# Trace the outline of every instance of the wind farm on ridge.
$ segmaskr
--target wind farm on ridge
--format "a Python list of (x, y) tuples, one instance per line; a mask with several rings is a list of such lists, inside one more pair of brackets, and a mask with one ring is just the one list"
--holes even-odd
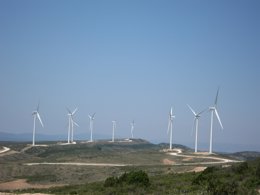
[[(210, 129), (209, 153), (210, 154), (214, 153), (213, 152), (213, 122), (214, 114), (218, 120), (220, 126), (223, 130), (223, 126), (218, 113), (217, 109), (217, 105), (219, 93), (219, 89), (218, 87), (215, 99), (214, 105), (209, 107), (208, 109), (204, 109), (198, 113), (197, 114), (189, 104), (187, 104), (188, 108), (190, 109), (194, 116), (192, 131), (192, 135), (195, 128), (195, 137), (194, 152), (197, 153), (198, 151), (198, 145), (199, 123), (199, 119), (203, 113), (204, 113), (208, 110), (211, 114)], [(75, 122), (74, 117), (79, 108), (75, 108), (72, 113), (69, 108), (67, 108), (69, 120), (68, 121), (68, 139), (67, 144), (77, 144), (74, 140), (74, 130), (75, 126), (79, 127), (78, 123)], [(172, 150), (173, 140), (174, 135), (173, 131), (173, 127), (175, 116), (173, 113), (173, 109), (171, 106), (169, 114), (168, 123), (167, 133), (169, 136), (169, 150)], [(44, 126), (39, 113), (39, 103), (35, 112), (34, 110), (32, 114), (33, 116), (33, 133), (32, 146), (35, 146), (36, 120), (37, 119), (38, 119), (43, 129)], [(90, 138), (88, 142), (93, 142), (94, 121), (96, 113), (91, 114), (93, 115), (88, 115), (89, 119), (89, 124)], [(129, 139), (124, 139), (127, 141), (131, 141), (131, 139), (134, 139), (134, 135), (135, 121), (133, 120), (130, 124), (130, 133), (131, 135)], [(115, 142), (115, 133), (117, 120), (113, 120), (112, 123), (112, 137), (111, 142)]]

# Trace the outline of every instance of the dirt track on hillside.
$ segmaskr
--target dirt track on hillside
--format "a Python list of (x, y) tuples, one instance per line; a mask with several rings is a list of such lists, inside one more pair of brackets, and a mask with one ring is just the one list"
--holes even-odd
[[(232, 160), (224, 158), (217, 157), (211, 156), (202, 156), (206, 154), (204, 154), (199, 156), (193, 155), (180, 154), (182, 153), (182, 150), (180, 149), (174, 149), (170, 152), (168, 154), (170, 155), (183, 157), (186, 158), (182, 161), (190, 161), (194, 159), (194, 158), (198, 158), (207, 159), (217, 160), (218, 161), (208, 162), (204, 162), (188, 163), (179, 163), (174, 165), (196, 165), (201, 164), (199, 165), (215, 164), (232, 163), (242, 162), (237, 160)], [(171, 152), (173, 151), (177, 151), (175, 152)]]
[(50, 163), (45, 162), (43, 163), (25, 163), (24, 165), (30, 166), (43, 165), (67, 165), (84, 166), (93, 166), (110, 167), (116, 167), (131, 166), (131, 164), (124, 164), (108, 163), (89, 163), (73, 162), (64, 162), (54, 163), (50, 162)]

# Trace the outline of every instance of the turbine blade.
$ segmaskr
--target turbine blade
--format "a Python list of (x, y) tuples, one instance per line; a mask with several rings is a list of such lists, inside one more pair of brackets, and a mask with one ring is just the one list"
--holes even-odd
[(91, 115), (88, 115), (89, 119), (93, 118), (91, 116)]
[(218, 88), (215, 100), (215, 107), (216, 107), (218, 99), (219, 90), (219, 86)]
[(79, 126), (71, 117), (71, 119), (73, 123), (74, 124), (79, 127)]
[(96, 113), (95, 112), (92, 116), (93, 120), (94, 118)]
[(203, 110), (196, 115), (199, 115), (206, 111), (207, 110), (209, 110), (207, 108)]
[(215, 113), (218, 119), (220, 125), (223, 130), (223, 126), (218, 113), (216, 109), (215, 108)]
[(72, 112), (72, 116), (73, 115), (77, 112), (78, 108), (77, 108)]
[(196, 112), (191, 108), (191, 105), (190, 107), (187, 103), (187, 105), (193, 114), (196, 116)]
[(41, 119), (41, 118), (38, 112), (37, 113), (37, 117), (40, 122), (40, 123), (42, 126), (43, 128), (44, 126)]
[(39, 109), (40, 101), (38, 101), (37, 110), (38, 113)]
[(66, 108), (69, 114), (72, 114), (69, 108), (67, 106)]
[(76, 122), (73, 122), (78, 128), (79, 126)]

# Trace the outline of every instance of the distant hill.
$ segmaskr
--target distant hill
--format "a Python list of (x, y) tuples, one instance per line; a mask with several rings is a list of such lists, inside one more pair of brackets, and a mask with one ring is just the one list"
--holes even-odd
[[(192, 149), (186, 146), (179, 144), (173, 144), (173, 148), (177, 148), (182, 149), (187, 151), (191, 151)], [(164, 148), (169, 148), (169, 143), (162, 143), (158, 144), (159, 147)]]
[[(18, 142), (31, 141), (32, 139), (32, 134), (28, 133), (14, 134), (12, 133), (0, 132), (0, 141), (20, 141)], [(42, 141), (50, 141), (65, 140), (66, 138), (66, 136), (64, 135), (53, 135), (37, 134), (37, 140)]]
[[(32, 140), (32, 133), (22, 133), (18, 134), (12, 133), (0, 132), (0, 141), (6, 141), (23, 142), (27, 142)], [(55, 134), (51, 135), (43, 134), (36, 134), (36, 140), (39, 141), (58, 141), (67, 140), (67, 134)], [(74, 137), (75, 140), (87, 140), (88, 138), (89, 137), (85, 134), (75, 134)], [(106, 135), (95, 135), (95, 138), (98, 139), (103, 139), (107, 137)]]
[(233, 158), (235, 158), (241, 160), (253, 160), (259, 157), (260, 157), (260, 152), (250, 151), (241, 151), (243, 152), (238, 152), (229, 154), (227, 155)]

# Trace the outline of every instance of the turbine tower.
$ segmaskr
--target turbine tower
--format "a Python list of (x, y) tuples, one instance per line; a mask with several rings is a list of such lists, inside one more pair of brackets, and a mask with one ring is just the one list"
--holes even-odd
[(131, 125), (131, 138), (133, 139), (134, 138), (133, 133), (135, 124), (134, 119), (130, 125)]
[(209, 152), (211, 155), (212, 151), (212, 143), (213, 139), (212, 141), (213, 137), (213, 117), (214, 117), (213, 115), (215, 114), (222, 129), (223, 129), (223, 126), (218, 113), (217, 109), (217, 105), (219, 90), (219, 88), (218, 88), (216, 96), (214, 105), (210, 107), (209, 106), (209, 110), (211, 113), (211, 117), (210, 132), (210, 143)]
[(201, 111), (202, 112), (196, 113), (187, 103), (187, 105), (191, 111), (194, 115), (194, 120), (193, 122), (192, 133), (194, 129), (194, 125), (195, 127), (195, 151), (193, 152), (197, 153), (197, 148), (198, 134), (198, 130), (199, 118), (202, 113), (206, 111), (205, 110)]
[(170, 144), (169, 149), (172, 150), (172, 137), (173, 123), (173, 118), (175, 118), (174, 114), (173, 116), (172, 106), (171, 109), (169, 113), (168, 126), (167, 134), (169, 134), (170, 131)]
[(38, 119), (42, 127), (43, 127), (43, 125), (39, 112), (39, 102), (36, 110), (37, 111), (33, 111), (32, 113), (33, 117), (33, 133), (32, 146), (35, 146), (35, 137), (36, 123), (36, 119)]
[(74, 141), (74, 125), (78, 126), (79, 128), (79, 125), (74, 121), (73, 117), (75, 113), (76, 113), (78, 109), (77, 108), (72, 112), (67, 108), (69, 119), (68, 135), (68, 143), (73, 143)]
[(114, 142), (114, 132), (116, 128), (116, 121), (112, 121), (113, 128), (112, 133), (112, 142)]
[(91, 134), (90, 138), (90, 142), (93, 142), (93, 125), (94, 121), (95, 113), (92, 115), (88, 115), (90, 120), (90, 130)]

